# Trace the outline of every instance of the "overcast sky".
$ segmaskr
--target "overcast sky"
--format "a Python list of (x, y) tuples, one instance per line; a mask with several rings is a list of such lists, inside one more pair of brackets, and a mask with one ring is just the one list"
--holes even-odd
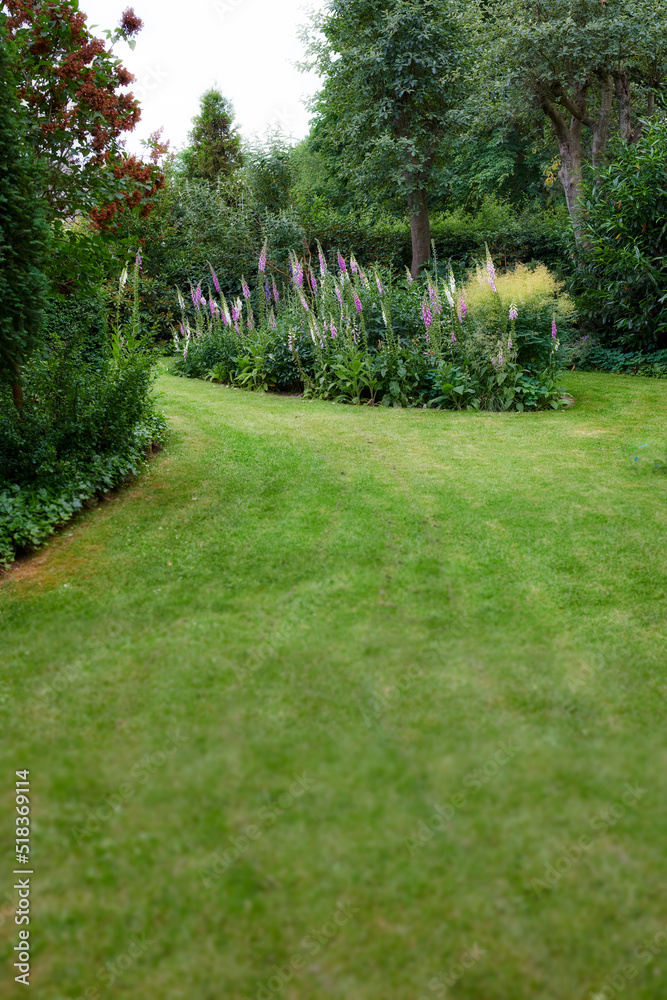
[(80, 0), (80, 8), (88, 17), (88, 24), (114, 29), (127, 5), (145, 22), (133, 53), (122, 40), (114, 50), (137, 79), (131, 88), (140, 101), (143, 117), (134, 132), (128, 135), (126, 147), (130, 152), (142, 152), (139, 141), (161, 126), (173, 149), (185, 144), (192, 117), (198, 112), (200, 94), (215, 84), (233, 102), (241, 132), (247, 139), (277, 125), (287, 134), (301, 139), (308, 131), (308, 115), (302, 99), (319, 88), (317, 76), (300, 73), (292, 64), (304, 55), (296, 30), (308, 20), (307, 8), (323, 6), (323, 0), (194, 0), (172, 5), (159, 0)]

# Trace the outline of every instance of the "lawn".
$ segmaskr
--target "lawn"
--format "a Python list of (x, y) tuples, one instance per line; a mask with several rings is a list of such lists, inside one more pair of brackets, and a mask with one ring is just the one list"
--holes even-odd
[[(352, 407), (253, 393), (163, 375), (157, 385), (173, 432), (143, 475), (15, 568), (0, 584), (2, 804), (1, 954), (9, 982), (17, 935), (12, 869), (14, 771), (30, 769), (33, 826), (32, 979), (36, 1000), (243, 1000), (421, 1000), (448, 995), (466, 1000), (588, 1000), (593, 995), (662, 1000), (667, 996), (667, 853), (665, 476), (652, 472), (652, 459), (666, 456), (667, 381), (571, 373), (565, 383), (577, 402), (565, 412), (493, 414)], [(11, 984), (3, 995), (21, 997), (23, 986)]]

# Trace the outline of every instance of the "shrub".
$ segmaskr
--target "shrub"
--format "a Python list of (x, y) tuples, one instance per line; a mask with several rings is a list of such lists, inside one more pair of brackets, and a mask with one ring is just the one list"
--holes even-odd
[(136, 328), (116, 329), (108, 347), (92, 353), (83, 327), (70, 331), (66, 341), (53, 332), (41, 351), (28, 361), (23, 369), (24, 401), (19, 412), (12, 404), (9, 386), (0, 386), (0, 564), (7, 565), (21, 548), (38, 544), (92, 497), (119, 484), (129, 472), (135, 471), (150, 445), (164, 437), (165, 421), (155, 410), (151, 395), (153, 379), (153, 356), (136, 338)]
[(657, 119), (646, 125), (638, 143), (618, 146), (613, 163), (597, 172), (589, 185), (582, 228), (585, 245), (578, 253), (579, 270), (576, 278), (581, 314), (589, 330), (605, 346), (629, 351), (665, 349), (667, 345), (667, 120)]
[[(215, 289), (193, 289), (194, 323), (184, 312), (181, 337), (176, 336), (176, 374), (211, 378), (252, 389), (291, 388), (301, 383), (305, 395), (341, 402), (485, 409), (537, 409), (558, 404), (556, 352), (560, 346), (552, 319), (557, 300), (551, 298), (546, 335), (550, 344), (546, 361), (526, 368), (518, 361), (516, 308), (507, 308), (494, 283), (495, 269), (488, 257), (486, 290), (475, 287), (477, 320), (466, 302), (466, 286), (458, 289), (451, 268), (446, 280), (427, 274), (423, 281), (396, 280), (390, 271), (377, 268), (367, 275), (352, 256), (348, 264), (339, 253), (335, 273), (329, 268), (321, 249), (317, 271), (291, 254), (292, 285), (281, 293), (265, 276), (266, 252), (260, 255), (260, 276), (265, 284), (253, 300), (247, 283), (242, 295), (228, 303), (214, 272), (210, 275)], [(534, 312), (545, 306), (547, 288), (553, 292), (556, 286), (540, 274), (534, 299)], [(528, 300), (529, 280), (522, 272), (515, 281)], [(511, 291), (512, 279), (508, 277), (503, 291)]]
[(497, 295), (489, 298), (488, 270), (484, 267), (478, 266), (465, 285), (465, 298), (473, 318), (474, 327), (480, 335), (498, 325), (494, 317), (499, 313), (508, 315), (511, 308), (516, 307), (515, 333), (518, 363), (531, 367), (547, 367), (553, 346), (552, 321), (556, 323), (559, 339), (569, 341), (572, 337), (577, 316), (573, 300), (563, 292), (564, 287), (543, 264), (530, 268), (518, 263), (513, 269), (495, 276)]

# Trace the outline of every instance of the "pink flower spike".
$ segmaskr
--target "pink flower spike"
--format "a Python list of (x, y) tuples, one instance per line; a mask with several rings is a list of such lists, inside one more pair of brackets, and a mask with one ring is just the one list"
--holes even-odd
[(551, 334), (554, 341), (557, 337), (557, 327), (555, 319), (555, 317), (552, 321), (552, 325)]
[(346, 272), (347, 268), (346, 267), (346, 263), (344, 258), (339, 251), (337, 259), (339, 267), (342, 272)]
[(310, 279), (311, 287), (314, 293), (317, 294), (318, 289), (317, 282), (316, 278), (313, 272), (311, 271), (310, 275)]
[(301, 302), (302, 306), (307, 313), (309, 311), (309, 307), (307, 302), (303, 294), (299, 288), (299, 295)]
[(265, 273), (267, 258), (267, 243), (266, 240), (261, 251), (258, 263), (258, 269), (261, 273)]
[(362, 304), (356, 292), (353, 293), (354, 300), (358, 315), (361, 315), (362, 309)]
[(516, 320), (518, 317), (518, 311), (515, 305), (511, 305), (509, 312), (509, 320), (512, 321)]
[(422, 304), (422, 314), (426, 329), (428, 330), (432, 322), (432, 315), (426, 299)]
[(244, 277), (242, 277), (242, 291), (245, 299), (249, 301), (250, 295), (250, 290)]
[(457, 342), (457, 339), (454, 333), (455, 332), (452, 332), (451, 337), (452, 342), (455, 343)]
[(209, 265), (211, 272), (213, 283), (217, 293), (220, 294), (221, 290), (217, 276), (212, 266), (213, 265)]
[(379, 277), (376, 276), (376, 282), (379, 294), (382, 296), (383, 294), (383, 288)]
[(272, 279), (272, 288), (274, 300), (277, 305), (280, 300), (279, 293), (275, 283), (275, 279)]
[(321, 247), (318, 242), (318, 251), (320, 270), (321, 277), (323, 278), (326, 272), (327, 267), (323, 252)]

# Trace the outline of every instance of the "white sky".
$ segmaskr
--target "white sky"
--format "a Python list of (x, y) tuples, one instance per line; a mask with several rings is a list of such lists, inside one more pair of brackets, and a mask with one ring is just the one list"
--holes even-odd
[(131, 152), (142, 153), (140, 141), (160, 126), (164, 126), (163, 138), (171, 140), (172, 150), (185, 144), (193, 116), (198, 112), (200, 95), (214, 84), (233, 102), (240, 130), (245, 138), (264, 134), (268, 128), (279, 125), (283, 133), (299, 139), (308, 132), (308, 115), (302, 99), (318, 89), (318, 78), (313, 74), (301, 74), (292, 64), (305, 55), (296, 30), (308, 20), (307, 6), (320, 8), (325, 0), (188, 0), (184, 3), (166, 3), (162, 0), (80, 0), (80, 10), (88, 16), (88, 24), (100, 28), (93, 33), (104, 38), (103, 30), (116, 28), (123, 10), (130, 5), (144, 22), (134, 52), (121, 40), (113, 49), (137, 81), (130, 88), (140, 100), (143, 117), (133, 133), (127, 133), (126, 149)]

